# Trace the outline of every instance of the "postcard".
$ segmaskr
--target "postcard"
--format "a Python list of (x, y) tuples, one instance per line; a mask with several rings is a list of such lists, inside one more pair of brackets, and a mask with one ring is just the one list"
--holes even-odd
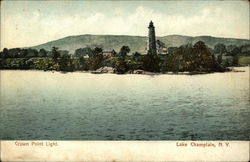
[(27, 0), (21, 1), (11, 0), (2, 0), (1, 5), (0, 88), (0, 161), (142, 161), (249, 161), (250, 117), (249, 92), (250, 56), (249, 23), (249, 1), (193, 1), (185, 0), (169, 1), (137, 0), (119, 1), (58, 0), (54, 1), (46, 0), (37, 1)]

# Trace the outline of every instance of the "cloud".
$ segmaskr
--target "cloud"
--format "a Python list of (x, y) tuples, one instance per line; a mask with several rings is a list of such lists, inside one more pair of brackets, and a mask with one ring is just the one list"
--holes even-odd
[(36, 45), (71, 35), (90, 34), (105, 34), (128, 35), (136, 35), (147, 36), (147, 27), (150, 20), (154, 21), (156, 28), (156, 32), (157, 36), (162, 36), (175, 34), (195, 36), (202, 35), (209, 35), (223, 37), (248, 38), (249, 34), (248, 28), (249, 20), (241, 19), (240, 15), (240, 11), (234, 11), (230, 10), (226, 11), (219, 7), (213, 6), (203, 8), (199, 13), (188, 16), (179, 13), (169, 15), (165, 13), (148, 7), (138, 6), (134, 11), (129, 13), (121, 8), (114, 8), (114, 14), (112, 15), (102, 12), (87, 12), (87, 11), (71, 15), (50, 15), (44, 16), (38, 10), (34, 11), (29, 14), (7, 15), (2, 17), (1, 32), (1, 37), (2, 43), (1, 48), (6, 47), (10, 48)]

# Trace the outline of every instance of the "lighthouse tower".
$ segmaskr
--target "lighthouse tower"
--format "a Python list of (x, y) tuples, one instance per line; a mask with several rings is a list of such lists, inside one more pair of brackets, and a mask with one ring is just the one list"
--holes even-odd
[(149, 29), (148, 38), (148, 53), (153, 54), (157, 54), (156, 51), (156, 45), (155, 32), (155, 28), (152, 21), (150, 21), (148, 28)]

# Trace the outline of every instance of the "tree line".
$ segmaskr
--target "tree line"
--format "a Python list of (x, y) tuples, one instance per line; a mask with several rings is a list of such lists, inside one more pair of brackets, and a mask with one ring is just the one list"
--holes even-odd
[[(183, 45), (179, 47), (168, 47), (168, 55), (159, 55), (148, 53), (145, 56), (138, 52), (134, 52), (132, 55), (128, 55), (131, 49), (127, 46), (122, 46), (118, 52), (111, 57), (107, 57), (103, 56), (103, 48), (97, 45), (93, 47), (87, 47), (76, 49), (73, 55), (66, 50), (60, 50), (56, 47), (52, 47), (50, 51), (43, 49), (38, 50), (29, 48), (29, 49), (14, 48), (10, 49), (5, 48), (0, 53), (0, 68), (30, 69), (53, 70), (67, 71), (84, 70), (96, 70), (105, 66), (114, 68), (116, 73), (127, 73), (138, 69), (152, 72), (183, 71), (222, 71), (223, 69), (222, 60), (221, 62), (222, 56), (230, 56), (237, 57), (241, 55), (250, 56), (250, 51), (249, 49), (250, 45), (246, 45), (238, 47), (233, 45), (227, 46), (223, 44), (216, 44), (213, 49), (207, 47), (205, 43), (201, 41), (197, 41), (194, 45), (190, 44)], [(19, 58), (21, 59), (12, 61), (8, 58)]]
[[(24, 49), (20, 48), (14, 48), (10, 49), (4, 48), (0, 53), (0, 58), (23, 58), (44, 57), (53, 57), (53, 50), (57, 47), (54, 47), (49, 51), (50, 50), (41, 49), (39, 50), (31, 48)], [(211, 52), (215, 54), (220, 54), (224, 56), (250, 56), (250, 44), (243, 45), (239, 46), (233, 45), (229, 45), (227, 46), (222, 43), (218, 43), (212, 48), (210, 48)], [(70, 54), (70, 52), (66, 50), (58, 50), (58, 48), (57, 48), (58, 52), (61, 57), (83, 57), (88, 55), (89, 56), (91, 55), (93, 50), (95, 47), (102, 48), (101, 46), (97, 45), (92, 45), (94, 46), (76, 49), (73, 54)], [(188, 44), (178, 47), (170, 47), (166, 50), (168, 50), (168, 54), (172, 54), (181, 47), (188, 46), (192, 46), (192, 44)], [(137, 54), (135, 55), (138, 55), (138, 51)]]

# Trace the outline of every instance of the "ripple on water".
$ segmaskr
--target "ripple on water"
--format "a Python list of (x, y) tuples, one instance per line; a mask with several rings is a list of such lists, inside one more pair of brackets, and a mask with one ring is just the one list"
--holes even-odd
[[(1, 87), (3, 92), (1, 100), (0, 115), (0, 139), (12, 140), (15, 139), (50, 139), (65, 140), (69, 139), (80, 140), (181, 140), (249, 140), (249, 118), (250, 113), (249, 106), (249, 84), (246, 69), (246, 73), (232, 73), (232, 75), (227, 75), (227, 73), (216, 73), (212, 75), (186, 76), (184, 75), (167, 77), (160, 76), (151, 77), (138, 75), (138, 77), (130, 75), (102, 75), (101, 80), (99, 75), (90, 75), (82, 73), (72, 75), (46, 72), (20, 71), (1, 71), (1, 80), (4, 86)], [(16, 89), (9, 87), (19, 87), (18, 93)]]

